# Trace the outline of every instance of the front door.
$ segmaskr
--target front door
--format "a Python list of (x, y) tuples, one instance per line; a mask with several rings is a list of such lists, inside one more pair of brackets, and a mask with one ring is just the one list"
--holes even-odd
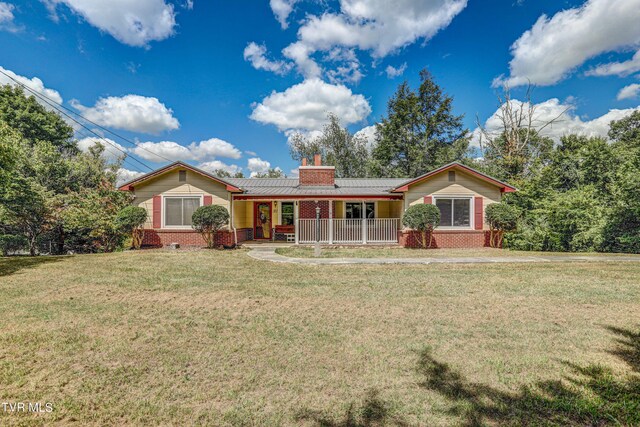
[(254, 239), (271, 239), (272, 219), (272, 206), (271, 202), (254, 202)]

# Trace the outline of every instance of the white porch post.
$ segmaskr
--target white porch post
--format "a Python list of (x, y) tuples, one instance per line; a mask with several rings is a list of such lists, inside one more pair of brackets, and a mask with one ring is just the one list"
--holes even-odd
[(329, 222), (328, 226), (329, 236), (329, 244), (333, 244), (333, 200), (329, 200)]
[(299, 201), (295, 201), (294, 204), (294, 223), (295, 243), (296, 245), (299, 244)]
[(363, 244), (367, 244), (367, 226), (366, 209), (366, 205), (365, 201), (362, 201), (362, 206), (361, 210), (362, 214), (362, 242)]

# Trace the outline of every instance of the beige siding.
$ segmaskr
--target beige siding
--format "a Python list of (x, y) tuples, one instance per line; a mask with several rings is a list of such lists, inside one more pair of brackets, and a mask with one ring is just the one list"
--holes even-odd
[[(448, 177), (448, 171), (437, 174), (422, 182), (411, 186), (405, 194), (404, 205), (405, 209), (412, 205), (424, 203), (424, 196), (435, 195), (468, 196), (479, 196), (483, 197), (483, 205), (485, 209), (489, 204), (501, 201), (502, 194), (499, 187), (490, 184), (472, 175), (456, 170), (456, 174), (455, 182), (449, 182)], [(485, 221), (484, 228), (488, 230), (488, 226)]]
[(230, 210), (229, 193), (224, 185), (191, 171), (187, 171), (186, 176), (186, 182), (179, 182), (178, 173), (178, 169), (175, 169), (151, 180), (134, 187), (134, 205), (144, 207), (148, 213), (148, 218), (145, 228), (152, 228), (153, 204), (153, 196), (158, 195), (212, 195), (212, 204), (223, 206)]

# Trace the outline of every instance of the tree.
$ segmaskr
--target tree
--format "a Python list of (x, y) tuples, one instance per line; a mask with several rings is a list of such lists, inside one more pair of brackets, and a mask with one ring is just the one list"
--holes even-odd
[[(422, 236), (422, 247), (424, 248), (431, 247), (433, 242), (433, 229), (440, 223), (440, 211), (435, 205), (429, 204), (418, 204), (409, 207), (404, 214), (402, 221), (404, 226), (419, 231)], [(426, 238), (428, 232), (430, 236), (429, 244), (427, 247)]]
[(498, 96), (499, 108), (496, 114), (499, 124), (496, 129), (489, 129), (476, 120), (480, 131), (480, 147), (482, 155), (492, 168), (494, 176), (506, 180), (518, 180), (526, 177), (541, 167), (548, 154), (553, 147), (553, 140), (541, 136), (542, 131), (559, 120), (569, 107), (556, 116), (542, 120), (537, 112), (537, 106), (531, 102), (531, 85), (527, 90), (524, 102), (512, 99), (509, 87), (505, 85), (503, 89), (503, 94)]
[(486, 219), (490, 227), (490, 247), (502, 247), (503, 236), (505, 232), (512, 231), (516, 229), (520, 213), (519, 209), (515, 206), (502, 202), (498, 203), (493, 203), (487, 206), (485, 214)]
[(208, 248), (213, 248), (215, 243), (215, 237), (218, 231), (228, 223), (230, 217), (228, 211), (225, 207), (217, 205), (210, 205), (206, 206), (202, 206), (196, 209), (192, 216), (192, 227), (201, 234)]
[(56, 113), (46, 109), (38, 102), (34, 96), (25, 96), (24, 90), (18, 86), (5, 85), (0, 87), (0, 120), (6, 123), (12, 128), (18, 131), (31, 145), (35, 145), (42, 141), (48, 142), (64, 153), (70, 154), (77, 153), (78, 149), (73, 140), (73, 129)]
[(335, 166), (335, 176), (339, 178), (351, 178), (366, 177), (369, 160), (369, 153), (366, 139), (361, 136), (355, 136), (347, 129), (342, 126), (338, 117), (332, 113), (328, 113), (328, 122), (323, 128), (321, 135), (314, 138), (310, 138), (302, 134), (294, 134), (291, 139), (290, 146), (290, 152), (293, 159), (299, 161), (303, 159), (312, 159), (315, 154), (321, 154), (324, 165)]
[(116, 226), (124, 232), (130, 235), (132, 239), (132, 247), (135, 249), (140, 249), (144, 236), (144, 225), (147, 220), (147, 210), (141, 207), (133, 206), (127, 206), (118, 213), (115, 219)]
[(262, 172), (264, 173), (259, 172), (254, 174), (251, 178), (286, 178), (286, 176), (283, 171), (279, 168), (269, 168), (267, 172)]
[(388, 101), (387, 116), (376, 126), (377, 132), (376, 142), (372, 151), (372, 172), (375, 177), (413, 177), (421, 175), (442, 165), (463, 158), (468, 148), (469, 132), (463, 125), (463, 116), (453, 115), (453, 98), (443, 93), (442, 89), (436, 84), (431, 74), (425, 69), (420, 72), (421, 83), (417, 91), (413, 91), (406, 81), (401, 84), (392, 98)]
[(212, 174), (217, 177), (222, 179), (227, 178), (244, 178), (244, 174), (240, 171), (237, 172), (233, 174), (223, 169), (217, 169), (212, 172)]

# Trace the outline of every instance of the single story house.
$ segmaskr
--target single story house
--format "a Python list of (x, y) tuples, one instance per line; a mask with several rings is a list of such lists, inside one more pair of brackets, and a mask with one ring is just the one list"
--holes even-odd
[(144, 207), (149, 213), (143, 244), (150, 246), (163, 246), (174, 242), (186, 246), (203, 244), (202, 237), (191, 228), (191, 215), (199, 206), (215, 204), (226, 207), (231, 215), (228, 228), (217, 235), (217, 244), (231, 245), (247, 241), (274, 240), (301, 244), (314, 243), (317, 238), (316, 211), (320, 212), (320, 241), (325, 244), (398, 244), (411, 247), (420, 245), (419, 235), (409, 230), (403, 230), (401, 219), (404, 211), (411, 205), (425, 203), (435, 204), (441, 211), (441, 222), (433, 233), (435, 247), (483, 247), (488, 243), (488, 228), (484, 215), (487, 205), (500, 201), (503, 193), (516, 191), (514, 187), (457, 162), (448, 164), (416, 178), (409, 179), (399, 178), (353, 179), (335, 178), (335, 167), (322, 165), (318, 154), (312, 166), (303, 161), (298, 178), (221, 178), (182, 162), (175, 162), (124, 184), (120, 190), (133, 192), (134, 205)]

